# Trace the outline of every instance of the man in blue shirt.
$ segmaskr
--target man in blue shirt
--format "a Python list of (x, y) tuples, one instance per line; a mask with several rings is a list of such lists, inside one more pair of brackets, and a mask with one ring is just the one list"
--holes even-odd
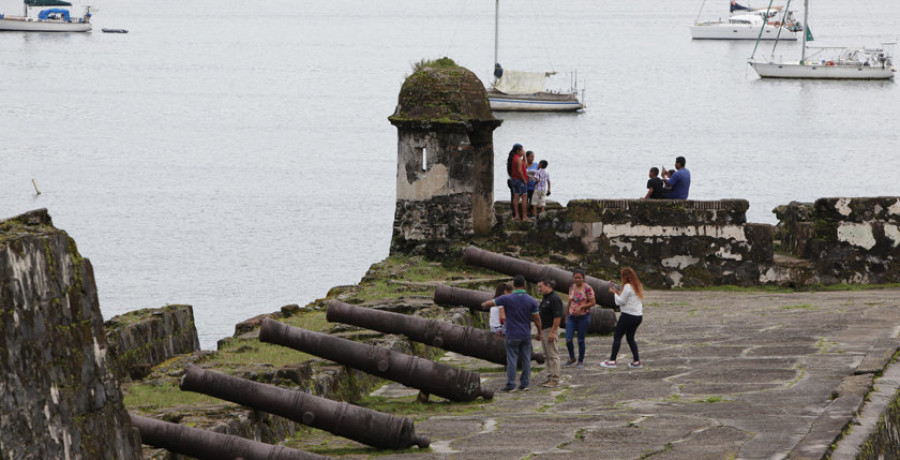
[(667, 171), (663, 168), (663, 179), (669, 190), (666, 198), (673, 199), (688, 199), (689, 192), (691, 181), (690, 171), (685, 167), (686, 161), (683, 156), (677, 156), (675, 163), (676, 170), (674, 174), (669, 175)]
[(507, 384), (499, 391), (510, 392), (516, 390), (515, 381), (518, 365), (521, 360), (522, 368), (519, 390), (528, 390), (530, 378), (530, 366), (532, 347), (531, 322), (537, 326), (537, 340), (542, 340), (542, 330), (537, 300), (525, 293), (525, 276), (516, 275), (513, 282), (514, 292), (482, 303), (482, 307), (486, 310), (496, 305), (501, 307), (500, 314), (506, 325), (506, 334), (505, 339), (507, 354)]

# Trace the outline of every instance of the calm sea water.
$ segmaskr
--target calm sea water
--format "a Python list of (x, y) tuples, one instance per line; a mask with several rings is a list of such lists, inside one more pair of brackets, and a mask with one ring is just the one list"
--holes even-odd
[[(0, 216), (9, 217), (41, 206), (49, 209), (56, 225), (69, 233), (93, 263), (104, 317), (172, 302), (193, 304), (203, 348), (214, 349), (216, 340), (232, 335), (234, 323), (290, 303), (306, 304), (336, 285), (356, 283), (371, 264), (387, 256), (395, 199), (396, 131), (387, 121), (404, 78), (418, 59), (449, 56), (487, 80), (493, 65), (493, 2), (489, 0), (418, 1), (353, 0), (251, 3), (228, 0), (129, 2), (97, 0), (93, 34), (0, 33)], [(692, 199), (748, 198), (750, 221), (775, 223), (771, 209), (779, 204), (825, 196), (900, 195), (893, 175), (900, 165), (897, 114), (900, 91), (896, 82), (761, 81), (744, 63), (754, 47), (750, 42), (692, 42), (688, 28), (698, 15), (700, 0), (618, 2), (529, 0), (501, 4), (501, 61), (507, 69), (559, 71), (558, 87), (566, 86), (575, 69), (589, 109), (578, 115), (503, 114), (504, 123), (495, 133), (498, 199), (506, 197), (503, 162), (510, 146), (517, 141), (549, 161), (555, 199), (639, 197), (650, 165), (672, 165), (675, 155), (685, 155), (693, 175)], [(862, 1), (849, 8), (842, 2), (816, 2), (811, 27), (819, 43), (870, 44), (896, 40), (900, 29), (900, 1)], [(726, 15), (728, 1), (707, 2), (701, 18)], [(781, 44), (777, 54), (795, 58), (798, 44)], [(1, 0), (0, 12), (18, 14), (20, 3)], [(101, 34), (100, 27), (129, 28), (129, 34)], [(43, 193), (36, 197), (30, 180), (35, 179)]]

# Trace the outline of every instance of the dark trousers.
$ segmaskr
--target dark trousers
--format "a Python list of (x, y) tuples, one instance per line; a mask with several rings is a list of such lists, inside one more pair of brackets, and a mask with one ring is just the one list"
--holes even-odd
[(616, 326), (612, 348), (611, 356), (610, 360), (615, 361), (620, 348), (622, 336), (626, 336), (627, 342), (633, 355), (633, 361), (640, 361), (638, 347), (634, 338), (636, 331), (642, 320), (642, 316), (636, 316), (625, 313), (621, 313)]

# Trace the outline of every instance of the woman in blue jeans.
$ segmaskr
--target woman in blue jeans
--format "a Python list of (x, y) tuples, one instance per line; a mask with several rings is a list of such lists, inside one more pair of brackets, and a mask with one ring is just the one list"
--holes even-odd
[(584, 368), (585, 344), (585, 338), (590, 322), (590, 309), (596, 304), (595, 295), (591, 286), (584, 282), (584, 271), (579, 269), (573, 272), (573, 283), (569, 288), (568, 309), (568, 317), (566, 321), (566, 344), (569, 355), (569, 361), (564, 365), (569, 366), (576, 363), (574, 351), (573, 338), (577, 331), (579, 351), (576, 367)]

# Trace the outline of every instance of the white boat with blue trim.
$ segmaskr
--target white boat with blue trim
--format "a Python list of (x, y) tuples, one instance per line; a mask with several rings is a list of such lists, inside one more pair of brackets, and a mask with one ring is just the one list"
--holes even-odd
[(0, 14), (0, 31), (52, 32), (87, 32), (93, 28), (90, 21), (92, 14), (88, 5), (82, 17), (74, 17), (71, 12), (72, 4), (66, 1), (58, 0), (24, 0), (24, 16), (13, 16)]

